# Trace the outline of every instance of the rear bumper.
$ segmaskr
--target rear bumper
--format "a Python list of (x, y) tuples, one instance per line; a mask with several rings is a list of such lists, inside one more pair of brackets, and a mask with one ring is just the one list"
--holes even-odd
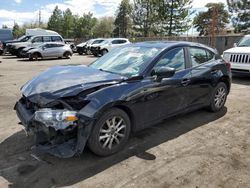
[(25, 104), (23, 104), (21, 100), (16, 103), (14, 108), (18, 117), (22, 123), (26, 131), (33, 133), (35, 137), (35, 145), (32, 147), (34, 152), (41, 153), (48, 153), (54, 156), (62, 158), (68, 158), (81, 154), (85, 146), (90, 134), (91, 130), (91, 122), (88, 121), (88, 123), (82, 119), (78, 121), (78, 125), (72, 128), (63, 130), (56, 130), (51, 127), (47, 127), (43, 124), (34, 120), (34, 112), (26, 108)]

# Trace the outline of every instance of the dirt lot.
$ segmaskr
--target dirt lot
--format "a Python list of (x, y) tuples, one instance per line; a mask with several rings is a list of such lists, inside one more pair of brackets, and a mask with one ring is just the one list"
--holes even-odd
[(26, 137), (13, 110), (13, 106), (20, 96), (19, 89), (24, 83), (40, 72), (52, 66), (60, 64), (87, 64), (93, 61), (93, 57), (75, 56), (70, 60), (50, 60), (31, 62), (20, 60), (10, 56), (0, 57), (0, 104), (0, 187), (62, 187), (66, 186), (79, 187), (194, 187), (250, 187), (250, 78), (234, 78), (232, 89), (224, 110), (215, 114), (202, 110), (168, 120), (151, 128), (138, 133), (131, 138), (125, 150), (113, 156), (105, 158), (98, 157), (87, 150), (79, 157), (68, 159), (60, 159), (50, 156), (43, 156), (38, 160), (31, 156), (30, 148), (32, 141), (32, 137)]

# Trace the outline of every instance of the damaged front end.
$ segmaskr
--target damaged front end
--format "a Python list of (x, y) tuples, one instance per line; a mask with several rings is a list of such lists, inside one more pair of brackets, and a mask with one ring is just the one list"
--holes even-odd
[[(32, 103), (29, 99), (24, 96), (16, 103), (15, 108), (16, 112), (24, 127), (26, 131), (34, 133), (35, 139), (35, 143), (34, 150), (38, 152), (44, 152), (62, 158), (68, 158), (82, 153), (91, 130), (91, 119), (78, 114), (77, 111), (72, 108), (73, 105), (61, 100), (57, 100), (44, 106), (39, 106), (39, 104)], [(78, 103), (79, 109), (87, 103), (87, 102), (83, 103)]]

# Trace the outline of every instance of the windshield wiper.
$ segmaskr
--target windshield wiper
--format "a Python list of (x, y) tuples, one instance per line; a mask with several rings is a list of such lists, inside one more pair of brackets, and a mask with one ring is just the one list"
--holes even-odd
[(119, 73), (115, 73), (107, 70), (102, 69), (98, 69), (103, 72), (107, 72), (113, 74), (117, 74)]
[(123, 76), (125, 75), (119, 73), (106, 70), (102, 69), (97, 69), (103, 72), (105, 72), (118, 75)]

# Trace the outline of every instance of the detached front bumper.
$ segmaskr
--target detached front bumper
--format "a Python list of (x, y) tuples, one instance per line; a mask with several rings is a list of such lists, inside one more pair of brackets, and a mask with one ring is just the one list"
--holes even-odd
[(101, 54), (100, 47), (91, 47), (91, 53), (94, 55), (100, 55)]
[(35, 145), (33, 148), (38, 152), (48, 153), (55, 156), (62, 158), (68, 158), (81, 154), (85, 146), (91, 131), (91, 121), (87, 120), (84, 120), (84, 118), (79, 119), (76, 126), (72, 127), (68, 127), (67, 129), (63, 130), (56, 130), (51, 127), (46, 127), (43, 123), (37, 122), (34, 118), (34, 112), (27, 108), (26, 104), (21, 100), (16, 103), (14, 108), (18, 117), (27, 131), (33, 133), (35, 137)]
[(29, 58), (30, 57), (30, 53), (29, 53), (25, 51), (21, 51), (20, 56), (23, 58)]

